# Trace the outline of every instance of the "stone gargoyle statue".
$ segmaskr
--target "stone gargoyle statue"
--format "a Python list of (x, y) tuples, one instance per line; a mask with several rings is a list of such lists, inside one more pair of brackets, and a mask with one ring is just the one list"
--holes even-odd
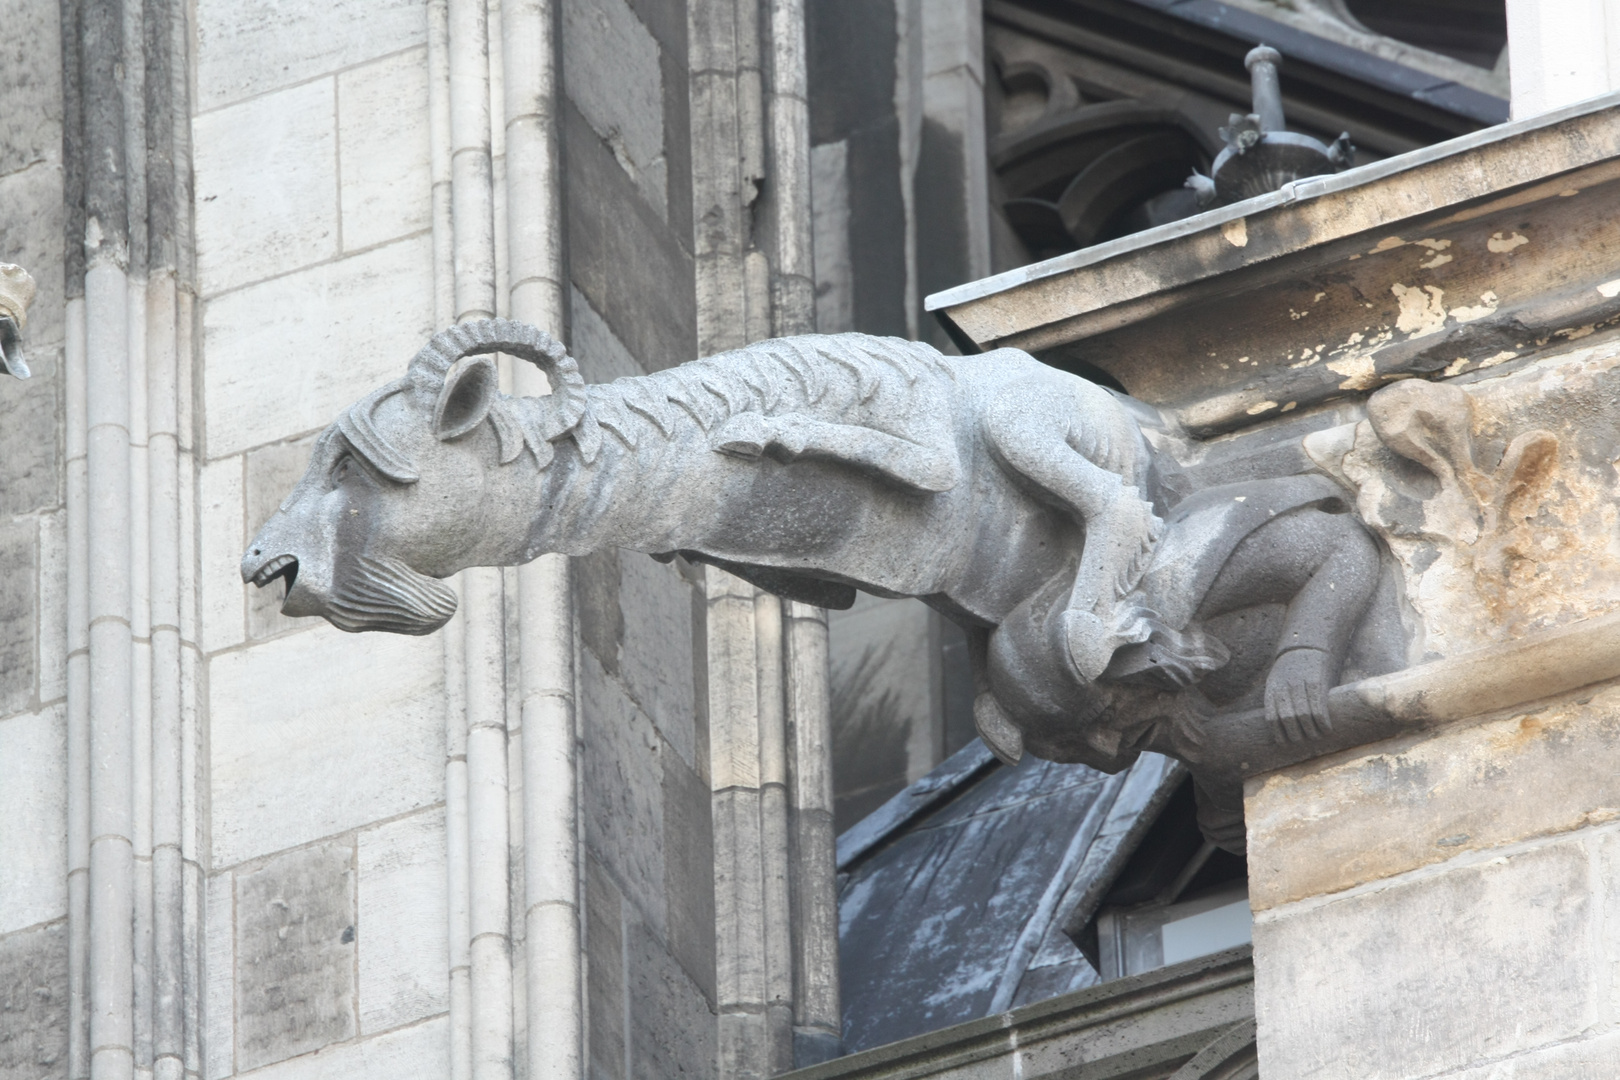
[[(1326, 700), (1379, 576), (1380, 552), (1333, 480), (1310, 474), (1195, 490), (1171, 505), (1144, 428), (1155, 422), (1153, 409), (1011, 349), (951, 358), (922, 343), (852, 334), (773, 339), (647, 375), (587, 386), (562, 346), (541, 329), (488, 319), (441, 331), (410, 361), (406, 374), (352, 405), (319, 437), (308, 472), (244, 554), (242, 576), (260, 587), (285, 579), (284, 614), (323, 617), (343, 630), (429, 634), (452, 617), (457, 599), (443, 579), (468, 566), (521, 564), (544, 553), (582, 555), (611, 546), (714, 564), (788, 599), (847, 608), (857, 591), (920, 598), (967, 629), (977, 688), (975, 716), (985, 743), (1010, 763), (1025, 753), (1117, 772), (1144, 750), (1162, 751), (1224, 780), (1203, 784), (1204, 827), (1218, 843), (1242, 845), (1241, 800), (1219, 745), (1206, 745), (1201, 718), (1235, 701), (1261, 702), (1278, 740), (1309, 740), (1329, 721)], [(542, 367), (554, 390), (538, 399), (502, 395), (491, 355), (500, 351)]]

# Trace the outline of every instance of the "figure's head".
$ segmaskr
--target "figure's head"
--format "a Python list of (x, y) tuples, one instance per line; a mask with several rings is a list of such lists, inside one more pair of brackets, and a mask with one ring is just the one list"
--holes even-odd
[[(281, 611), (292, 616), (321, 616), (342, 630), (428, 634), (444, 624), (456, 610), (455, 593), (440, 580), (468, 566), (512, 563), (526, 557), (527, 526), (524, 490), (537, 488), (535, 470), (512, 468), (527, 450), (540, 470), (552, 461), (551, 441), (573, 429), (585, 410), (584, 386), (574, 361), (545, 331), (498, 318), (462, 324), (437, 334), (411, 361), (406, 375), (351, 405), (318, 439), (306, 474), (252, 542), (241, 563), (242, 578), (262, 588), (281, 578), (287, 585)], [(506, 353), (536, 364), (548, 374), (553, 393), (535, 399), (501, 395), (492, 353)]]

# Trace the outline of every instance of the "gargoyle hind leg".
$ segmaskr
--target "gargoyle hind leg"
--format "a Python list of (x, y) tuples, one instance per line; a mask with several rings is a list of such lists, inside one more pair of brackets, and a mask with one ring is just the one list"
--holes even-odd
[(1122, 639), (1117, 634), (1116, 605), (1135, 586), (1162, 526), (1139, 486), (1148, 464), (1141, 435), (1123, 408), (1105, 390), (1079, 379), (1060, 382), (1046, 377), (1015, 382), (1004, 388), (985, 416), (985, 430), (991, 446), (1007, 466), (1070, 508), (1086, 528), (1081, 560), (1064, 617), (1071, 658), (1087, 680), (1099, 678)]
[(1330, 726), (1326, 695), (1339, 676), (1350, 641), (1375, 590), (1381, 568), (1377, 549), (1366, 529), (1349, 514), (1332, 514), (1316, 509), (1300, 509), (1277, 518), (1252, 533), (1239, 544), (1217, 576), (1198, 613), (1200, 620), (1261, 603), (1286, 603), (1287, 610), (1266, 683), (1266, 710), (1278, 741), (1296, 742), (1317, 737)]

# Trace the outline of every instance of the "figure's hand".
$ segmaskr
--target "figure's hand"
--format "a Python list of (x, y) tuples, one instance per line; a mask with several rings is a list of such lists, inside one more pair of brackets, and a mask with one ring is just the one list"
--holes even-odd
[(1329, 655), (1320, 649), (1300, 648), (1286, 651), (1274, 662), (1266, 684), (1266, 712), (1277, 743), (1300, 742), (1320, 737), (1332, 728), (1327, 699), (1333, 674)]

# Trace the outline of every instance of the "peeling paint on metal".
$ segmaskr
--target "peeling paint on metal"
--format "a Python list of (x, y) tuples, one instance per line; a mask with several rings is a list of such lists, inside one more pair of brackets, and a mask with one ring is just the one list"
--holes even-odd
[(1235, 247), (1246, 247), (1248, 240), (1245, 218), (1239, 218), (1222, 225), (1222, 236)]
[(1524, 244), (1529, 242), (1528, 238), (1517, 232), (1512, 233), (1505, 238), (1502, 233), (1496, 232), (1487, 242), (1487, 248), (1494, 253), (1507, 253)]
[(1443, 304), (1443, 290), (1435, 286), (1409, 286), (1396, 282), (1390, 289), (1400, 303), (1400, 312), (1397, 321), (1397, 329), (1410, 334), (1412, 338), (1421, 338), (1438, 332), (1443, 329), (1447, 314)]
[(1480, 295), (1480, 304), (1472, 306), (1461, 306), (1451, 309), (1449, 315), (1460, 323), (1472, 321), (1495, 313), (1500, 303), (1498, 296), (1492, 291), (1488, 291)]

